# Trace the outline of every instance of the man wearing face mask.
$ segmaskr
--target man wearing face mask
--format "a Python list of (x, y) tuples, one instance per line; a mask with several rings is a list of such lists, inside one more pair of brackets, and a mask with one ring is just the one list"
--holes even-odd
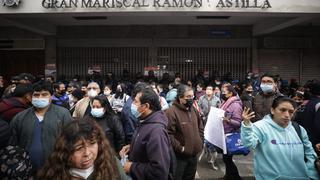
[(67, 109), (70, 109), (69, 100), (69, 98), (67, 94), (66, 93), (65, 84), (62, 83), (62, 82), (58, 82), (60, 83), (54, 84), (54, 88), (55, 92), (53, 96), (52, 97), (52, 103), (59, 106), (63, 107)]
[(175, 178), (177, 180), (194, 180), (197, 167), (197, 154), (202, 151), (203, 137), (203, 125), (202, 120), (198, 112), (197, 113), (193, 106), (193, 102), (194, 94), (192, 88), (186, 85), (180, 85), (177, 90), (177, 95), (176, 99), (173, 104), (170, 108), (166, 110), (166, 114), (168, 118), (168, 133), (174, 150), (177, 158), (177, 166)]
[(9, 123), (11, 123), (10, 122), (16, 114), (30, 107), (31, 103), (31, 100), (33, 89), (31, 84), (18, 84), (13, 93), (11, 98), (3, 99), (0, 103), (0, 118), (4, 120)]
[(270, 111), (272, 103), (275, 97), (277, 97), (281, 95), (278, 90), (277, 87), (275, 77), (269, 74), (265, 74), (261, 77), (260, 82), (261, 80), (260, 89), (261, 89), (259, 93), (254, 97), (252, 106), (253, 110), (255, 113), (255, 118), (252, 120), (255, 121), (262, 119), (265, 115), (270, 114)]
[(95, 82), (92, 82), (88, 84), (87, 88), (88, 92), (87, 91), (87, 96), (81, 99), (76, 105), (75, 109), (73, 113), (73, 117), (78, 118), (82, 118), (86, 115), (89, 115), (91, 112), (91, 105), (93, 98), (99, 95), (101, 91), (100, 88), (99, 84)]
[(122, 157), (129, 153), (129, 161), (124, 164), (124, 171), (131, 176), (133, 180), (151, 180), (155, 179), (160, 180), (167, 180), (169, 176), (170, 160), (170, 142), (166, 128), (168, 121), (163, 111), (161, 111), (161, 107), (158, 95), (150, 88), (145, 88), (135, 95), (131, 108), (131, 112), (139, 121), (139, 125), (135, 131), (130, 145), (124, 146), (119, 154)]
[(9, 141), (10, 145), (16, 145), (25, 149), (29, 153), (33, 167), (35, 172), (41, 168), (44, 164), (45, 160), (49, 157), (53, 149), (56, 139), (64, 126), (72, 119), (68, 110), (64, 108), (55, 105), (51, 103), (52, 92), (52, 88), (51, 84), (45, 82), (41, 84), (35, 84), (33, 89), (32, 98), (32, 103), (33, 107), (27, 109), (17, 114), (10, 123), (10, 127), (12, 132), (12, 136)]

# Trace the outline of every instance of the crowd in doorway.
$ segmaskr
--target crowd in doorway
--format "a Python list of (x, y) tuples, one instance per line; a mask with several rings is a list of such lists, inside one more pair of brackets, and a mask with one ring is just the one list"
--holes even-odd
[[(8, 82), (0, 75), (0, 179), (119, 179), (150, 180), (157, 179), (194, 180), (197, 173), (198, 158), (205, 148), (213, 152), (222, 154), (222, 149), (204, 139), (204, 128), (210, 119), (209, 114), (212, 107), (222, 109), (225, 113), (222, 121), (225, 134), (240, 132), (242, 143), (254, 153), (254, 175), (257, 180), (270, 179), (319, 179), (320, 129), (320, 80), (311, 80), (301, 86), (295, 79), (287, 81), (276, 75), (248, 73), (243, 81), (231, 78), (230, 74), (220, 77), (205, 77), (201, 70), (191, 79), (184, 79), (179, 72), (172, 76), (165, 72), (159, 80), (151, 70), (146, 77), (140, 74), (132, 78), (129, 72), (124, 69), (122, 77), (115, 77), (111, 71), (104, 76), (96, 73), (83, 79), (76, 74), (70, 81), (63, 77), (55, 78), (51, 76), (34, 76), (28, 73), (23, 73), (12, 77)], [(228, 152), (221, 155), (226, 168), (224, 179), (231, 180), (242, 180), (233, 159), (234, 154)]]

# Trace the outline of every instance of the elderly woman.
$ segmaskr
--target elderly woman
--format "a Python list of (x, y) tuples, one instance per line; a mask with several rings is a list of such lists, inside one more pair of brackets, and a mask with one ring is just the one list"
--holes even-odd
[[(241, 135), (242, 141), (246, 147), (250, 148), (255, 150), (254, 163), (254, 172), (257, 180), (272, 179), (278, 179), (289, 180), (298, 179), (296, 180), (320, 179), (315, 168), (314, 163), (316, 155), (309, 140), (306, 132), (304, 128), (300, 126), (294, 127), (291, 120), (297, 104), (291, 99), (286, 97), (278, 97), (273, 100), (271, 110), (271, 114), (267, 115), (261, 120), (251, 124), (250, 119), (254, 117), (254, 112), (249, 113), (249, 109), (245, 109), (243, 115), (243, 121), (241, 129)], [(300, 128), (300, 132), (298, 132), (297, 128)]]
[(126, 176), (123, 170), (106, 138), (103, 132), (97, 123), (92, 120), (87, 120), (81, 119), (79, 120), (75, 120), (68, 124), (56, 142), (54, 151), (38, 175), (38, 179), (63, 180), (78, 180), (82, 179), (91, 180), (89, 179), (109, 180), (126, 179)]

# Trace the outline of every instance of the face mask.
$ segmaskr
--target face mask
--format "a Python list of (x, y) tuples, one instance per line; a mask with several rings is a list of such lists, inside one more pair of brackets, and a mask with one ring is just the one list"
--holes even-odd
[(229, 98), (225, 96), (227, 95), (225, 94), (221, 94), (220, 97), (220, 98), (225, 101)]
[(88, 92), (88, 96), (91, 98), (93, 98), (97, 96), (98, 94), (96, 90), (89, 90)]
[(142, 115), (141, 114), (138, 110), (136, 105), (134, 104), (132, 104), (131, 107), (131, 112), (133, 116), (134, 114), (134, 117), (138, 118)]
[(112, 93), (110, 91), (104, 91), (104, 95), (108, 96)]
[(200, 88), (199, 86), (197, 89), (198, 92), (201, 92), (202, 90), (201, 86)]
[(265, 93), (269, 93), (273, 92), (273, 85), (269, 84), (271, 85), (267, 84), (261, 84), (260, 86), (261, 90)]
[(211, 90), (206, 90), (206, 94), (208, 95), (212, 95), (213, 93), (213, 91)]
[(70, 174), (75, 177), (80, 178), (86, 179), (91, 175), (94, 170), (94, 167), (93, 166), (87, 169), (83, 169), (71, 168), (69, 171)]
[(301, 106), (303, 102), (298, 101), (298, 102), (295, 103), (299, 106)]
[(249, 94), (250, 94), (254, 91), (245, 91)]
[(32, 98), (32, 103), (34, 107), (39, 108), (44, 108), (48, 106), (49, 104), (49, 99), (47, 98)]
[(193, 99), (186, 99), (186, 103), (185, 106), (189, 108), (191, 108), (193, 104)]
[(103, 116), (104, 114), (104, 108), (92, 108), (91, 113), (93, 117), (97, 117), (98, 118)]

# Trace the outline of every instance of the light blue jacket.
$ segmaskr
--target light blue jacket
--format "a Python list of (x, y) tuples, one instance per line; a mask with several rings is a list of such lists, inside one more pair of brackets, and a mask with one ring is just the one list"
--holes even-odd
[(165, 98), (167, 102), (169, 105), (170, 106), (172, 106), (172, 104), (175, 100), (177, 95), (177, 90), (178, 89), (174, 88), (172, 89), (167, 93), (166, 98)]
[[(254, 151), (254, 171), (256, 180), (298, 180), (319, 179), (319, 177), (314, 166), (314, 162), (316, 157), (316, 154), (312, 147), (311, 143), (304, 128), (300, 126), (303, 143), (301, 141), (296, 131), (290, 122), (286, 128), (281, 127), (272, 120), (270, 115), (267, 115), (261, 120), (247, 126), (242, 121), (241, 132), (241, 138), (244, 145)], [(304, 157), (304, 152), (308, 160), (305, 164)]]

